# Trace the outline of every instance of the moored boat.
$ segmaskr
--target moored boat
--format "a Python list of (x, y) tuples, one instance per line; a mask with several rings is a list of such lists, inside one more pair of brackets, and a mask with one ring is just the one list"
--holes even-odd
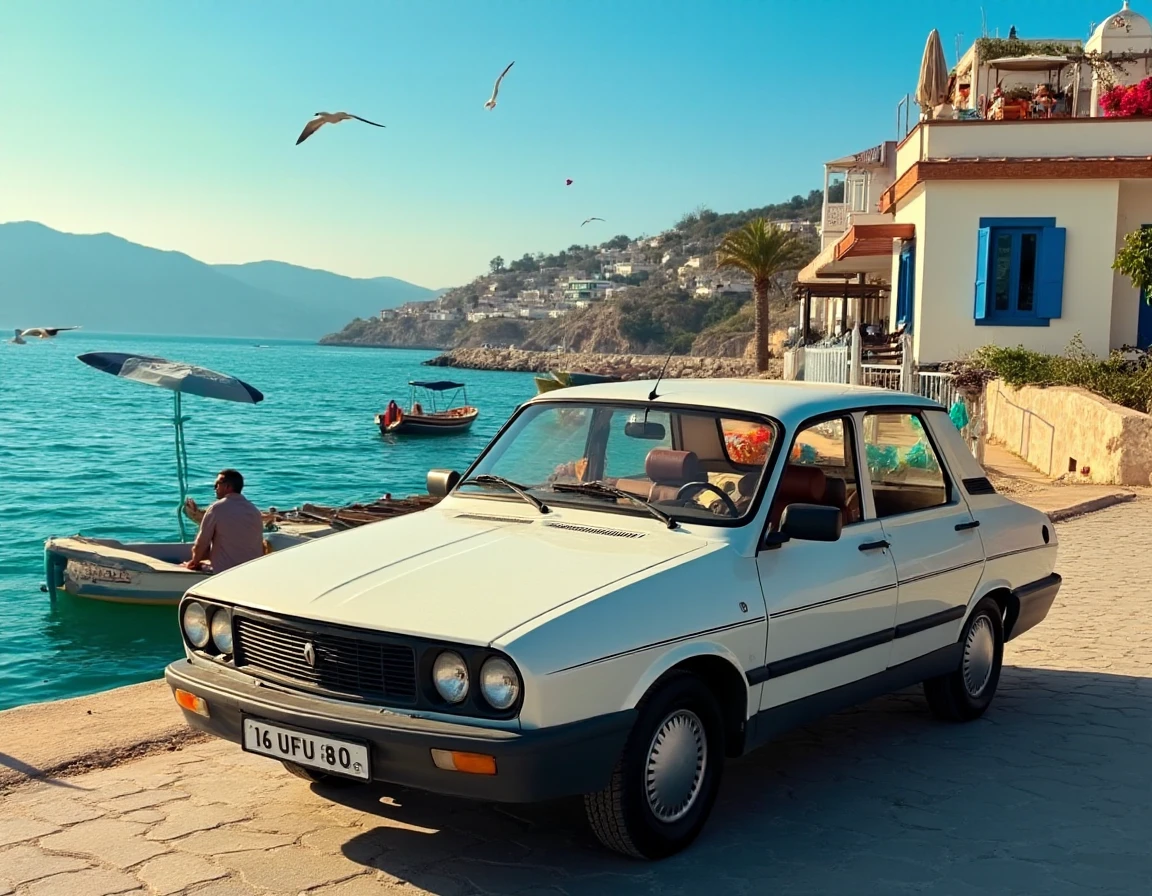
[(551, 371), (546, 374), (534, 377), (538, 393), (541, 394), (562, 388), (619, 381), (619, 377), (582, 371)]
[[(408, 410), (401, 409), (395, 400), (390, 401), (385, 411), (375, 416), (375, 421), (382, 434), (444, 435), (468, 431), (480, 412), (469, 404), (465, 384), (448, 381), (410, 381), (411, 397)], [(422, 395), (432, 409), (426, 409), (419, 399)]]

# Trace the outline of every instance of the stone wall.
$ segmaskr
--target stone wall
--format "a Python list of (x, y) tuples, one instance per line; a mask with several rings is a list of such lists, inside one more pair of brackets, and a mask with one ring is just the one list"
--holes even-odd
[[(667, 355), (644, 355), (544, 352), (537, 352), (514, 349), (486, 349), (462, 348), (452, 350), (425, 363), (429, 365), (487, 370), (542, 372), (553, 370), (578, 371), (616, 376), (628, 380), (656, 378), (665, 362)], [(743, 377), (756, 376), (754, 362), (742, 358), (674, 355), (669, 358), (665, 376), (670, 378), (689, 377)], [(780, 361), (773, 361), (774, 368), (765, 376), (780, 377)]]
[(1063, 386), (1015, 388), (994, 380), (986, 389), (986, 434), (989, 439), (1003, 445), (1042, 472), (1053, 477), (1069, 474), (1072, 463), (1077, 479), (1096, 483), (1147, 486), (1152, 482), (1152, 416), (1111, 403), (1083, 389)]

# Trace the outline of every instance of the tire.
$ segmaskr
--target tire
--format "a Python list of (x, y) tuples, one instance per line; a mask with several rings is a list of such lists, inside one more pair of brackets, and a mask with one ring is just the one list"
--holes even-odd
[(330, 786), (348, 786), (358, 783), (348, 778), (319, 771), (285, 760), (281, 760), (283, 767), (291, 774), (313, 784), (322, 784)]
[(959, 640), (962, 650), (960, 662), (956, 670), (943, 676), (927, 680), (922, 684), (930, 711), (938, 718), (949, 721), (969, 721), (980, 717), (992, 702), (1000, 678), (1004, 645), (1002, 612), (995, 601), (985, 597), (975, 607), (961, 633)]
[(701, 831), (710, 813), (719, 788), (725, 753), (723, 720), (715, 697), (698, 677), (680, 671), (666, 678), (640, 702), (638, 716), (606, 789), (584, 797), (586, 815), (591, 828), (601, 843), (610, 849), (640, 859), (660, 859), (686, 848)]

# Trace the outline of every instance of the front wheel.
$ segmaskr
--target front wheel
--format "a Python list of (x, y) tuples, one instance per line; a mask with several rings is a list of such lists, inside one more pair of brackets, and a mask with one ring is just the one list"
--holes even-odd
[(989, 706), (996, 692), (1001, 671), (1004, 645), (1002, 613), (999, 606), (991, 598), (985, 598), (976, 605), (958, 640), (962, 649), (959, 667), (951, 673), (925, 681), (923, 685), (929, 708), (936, 717), (951, 721), (968, 721), (980, 717)]
[(585, 796), (585, 808), (590, 827), (604, 846), (635, 858), (656, 859), (671, 855), (689, 846), (704, 826), (718, 792), (725, 752), (723, 724), (720, 711), (710, 690), (694, 675), (677, 672), (642, 700), (636, 722), (605, 790)]

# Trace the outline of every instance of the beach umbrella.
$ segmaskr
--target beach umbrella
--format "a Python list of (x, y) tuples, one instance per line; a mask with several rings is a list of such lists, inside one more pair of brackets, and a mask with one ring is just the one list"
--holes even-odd
[(251, 385), (237, 378), (205, 368), (156, 357), (114, 352), (93, 352), (78, 356), (78, 360), (98, 370), (122, 378), (171, 390), (174, 395), (174, 417), (176, 457), (180, 496), (177, 512), (182, 540), (187, 540), (183, 507), (188, 491), (188, 468), (183, 425), (189, 419), (182, 414), (181, 397), (185, 394), (220, 400), (254, 404), (263, 400), (263, 394)]
[(939, 33), (935, 28), (929, 34), (924, 50), (916, 92), (916, 100), (923, 110), (930, 115), (931, 110), (947, 100), (948, 68)]

